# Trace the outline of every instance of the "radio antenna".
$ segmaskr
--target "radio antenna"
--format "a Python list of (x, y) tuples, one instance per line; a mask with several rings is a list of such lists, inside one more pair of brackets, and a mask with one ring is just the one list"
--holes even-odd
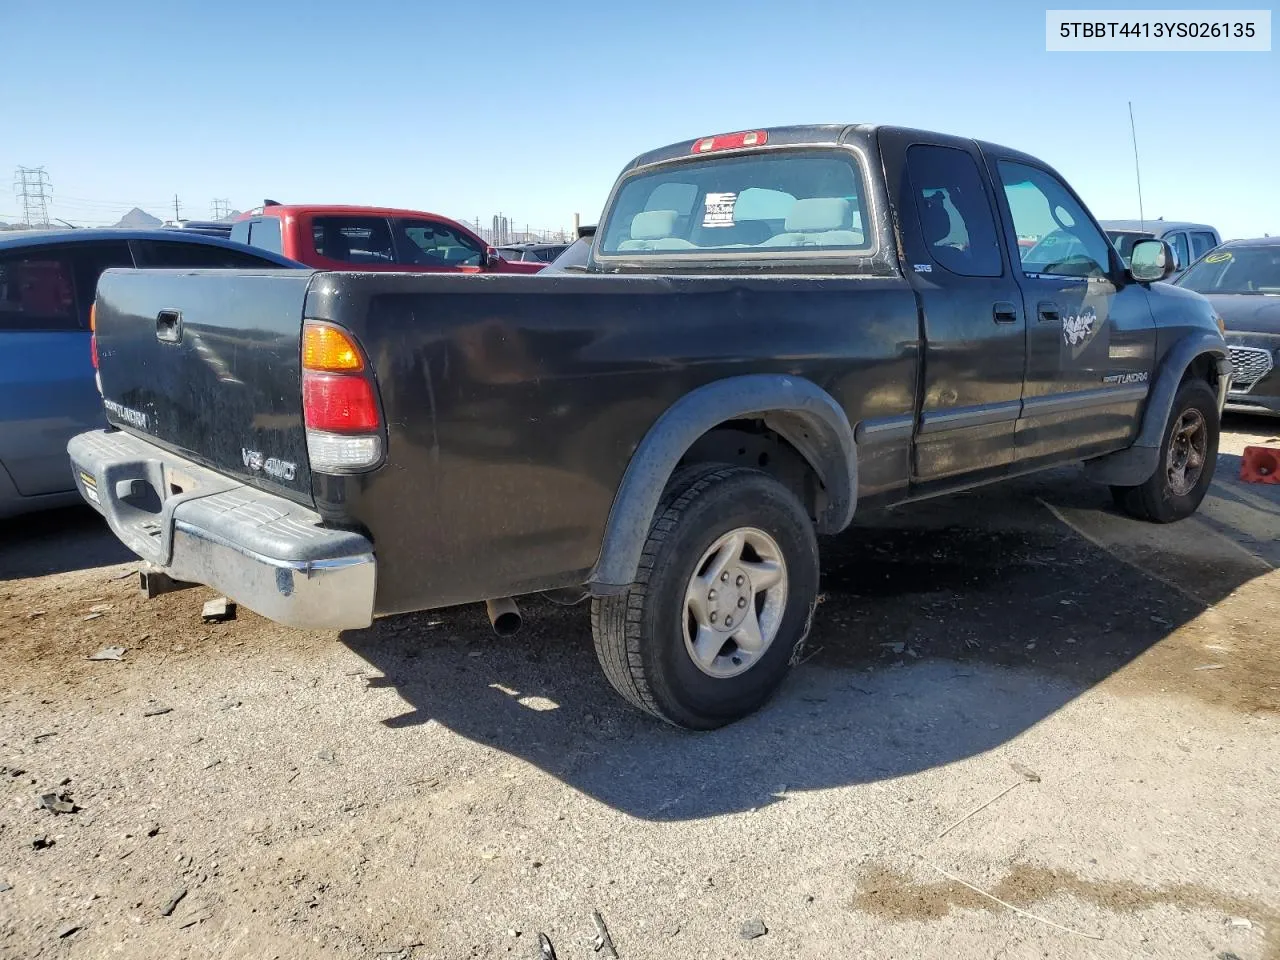
[(1145, 231), (1145, 218), (1143, 206), (1138, 149), (1132, 102), (1128, 102), (1131, 131), (1134, 153), (1140, 221), (1140, 229)]

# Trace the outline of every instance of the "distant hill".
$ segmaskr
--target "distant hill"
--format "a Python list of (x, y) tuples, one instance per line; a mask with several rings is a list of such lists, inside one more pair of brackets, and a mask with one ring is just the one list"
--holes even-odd
[(139, 208), (135, 207), (123, 216), (114, 226), (120, 228), (145, 229), (158, 228), (164, 224), (161, 219), (151, 215)]

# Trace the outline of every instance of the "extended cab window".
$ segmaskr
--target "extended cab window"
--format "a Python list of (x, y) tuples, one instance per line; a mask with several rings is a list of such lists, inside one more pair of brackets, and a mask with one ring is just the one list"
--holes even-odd
[(907, 148), (907, 163), (922, 239), (932, 258), (945, 269), (964, 276), (995, 277), (1002, 275), (1003, 268), (994, 216), (975, 160), (966, 152), (951, 147), (917, 144)]
[(401, 250), (396, 262), (409, 265), (444, 266), (480, 266), (483, 262), (485, 246), (445, 224), (427, 220), (398, 220), (397, 225), (397, 238)]
[(34, 251), (28, 254), (19, 253), (0, 256), (0, 330), (81, 330), (76, 313), (71, 259), (65, 253), (53, 251)]
[(1061, 183), (1041, 169), (1020, 163), (1002, 160), (997, 163), (1017, 237), (1030, 240), (1030, 245), (1020, 250), (1022, 269), (1026, 275), (1038, 274), (1082, 278), (1109, 276), (1110, 242), (1092, 223), (1081, 206)]
[(870, 253), (875, 241), (868, 228), (863, 176), (856, 156), (846, 151), (796, 151), (738, 156), (704, 157), (629, 177), (618, 190), (602, 232), (601, 254), (631, 256), (769, 255)]
[(379, 217), (321, 216), (313, 218), (312, 225), (313, 244), (317, 254), (328, 259), (360, 264), (390, 264), (396, 262), (388, 220)]

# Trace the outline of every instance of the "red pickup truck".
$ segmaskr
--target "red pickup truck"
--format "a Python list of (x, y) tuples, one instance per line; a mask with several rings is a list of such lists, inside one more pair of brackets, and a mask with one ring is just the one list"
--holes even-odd
[(241, 216), (232, 228), (231, 239), (277, 253), (310, 267), (329, 270), (480, 273), (536, 273), (546, 265), (539, 262), (511, 262), (504, 259), (478, 235), (457, 221), (421, 211), (371, 207), (269, 204)]

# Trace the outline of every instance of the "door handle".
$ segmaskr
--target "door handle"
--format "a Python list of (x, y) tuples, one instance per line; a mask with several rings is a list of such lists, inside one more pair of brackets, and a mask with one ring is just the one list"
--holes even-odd
[(180, 311), (174, 310), (160, 310), (156, 318), (156, 336), (158, 340), (166, 342), (176, 343), (180, 341), (182, 336), (182, 316)]
[(1050, 302), (1040, 302), (1037, 307), (1038, 322), (1060, 323), (1061, 319), (1060, 311), (1056, 303)]
[(1000, 301), (993, 304), (993, 318), (996, 323), (1016, 323), (1018, 318), (1017, 309), (1014, 303), (1005, 301)]

